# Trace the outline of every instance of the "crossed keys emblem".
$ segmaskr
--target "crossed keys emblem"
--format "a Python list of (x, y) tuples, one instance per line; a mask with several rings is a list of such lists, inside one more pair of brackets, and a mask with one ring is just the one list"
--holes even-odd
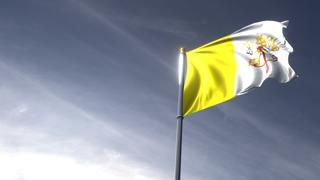
[(264, 66), (266, 66), (266, 72), (267, 74), (269, 70), (269, 66), (268, 61), (274, 62), (279, 60), (278, 59), (273, 53), (274, 52), (279, 50), (280, 49), (277, 42), (276, 43), (275, 39), (269, 36), (259, 35), (258, 33), (255, 44), (251, 42), (246, 42), (245, 45), (247, 48), (247, 52), (245, 52), (254, 58), (249, 59), (249, 66), (257, 67), (260, 68)]

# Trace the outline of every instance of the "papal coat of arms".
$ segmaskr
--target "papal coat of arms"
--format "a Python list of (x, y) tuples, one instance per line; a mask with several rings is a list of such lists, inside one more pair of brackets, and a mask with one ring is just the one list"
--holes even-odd
[(246, 53), (253, 57), (249, 59), (249, 65), (255, 67), (261, 67), (266, 66), (266, 73), (268, 73), (269, 68), (268, 61), (274, 62), (279, 60), (278, 59), (273, 53), (279, 50), (280, 48), (277, 43), (275, 39), (269, 36), (265, 35), (261, 35), (257, 34), (256, 40), (254, 44), (254, 42), (247, 41), (245, 44), (247, 51)]

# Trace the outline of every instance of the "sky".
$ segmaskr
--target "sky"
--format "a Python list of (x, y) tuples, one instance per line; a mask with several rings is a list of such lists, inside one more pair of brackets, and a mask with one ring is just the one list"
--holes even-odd
[(179, 47), (191, 49), (231, 33), (249, 24), (263, 20), (290, 21), (289, 25), (284, 34), (294, 49), (294, 53), (290, 54), (289, 61), (299, 78), (286, 84), (280, 84), (271, 79), (266, 81), (261, 88), (185, 118), (184, 123), (182, 159), (182, 180), (257, 180), (272, 180), (276, 179), (289, 180), (317, 180), (320, 175), (320, 125), (319, 118), (320, 96), (318, 48), (319, 37), (318, 10), (319, 4), (315, 1), (281, 1), (277, 0), (261, 1), (211, 0), (186, 1), (152, 0), (51, 0), (1, 0), (0, 8), (0, 179), (9, 180), (74, 180), (165, 180), (174, 178), (175, 156), (177, 95), (178, 91), (177, 62)]

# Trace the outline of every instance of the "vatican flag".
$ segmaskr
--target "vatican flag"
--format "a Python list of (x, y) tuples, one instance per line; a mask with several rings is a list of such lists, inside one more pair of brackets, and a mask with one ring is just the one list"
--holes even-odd
[(288, 21), (281, 22), (271, 21), (262, 21), (245, 27), (233, 33), (215, 41), (211, 42), (193, 50), (186, 52), (186, 58), (187, 60), (182, 102), (182, 110), (183, 116), (196, 112), (231, 99), (236, 96), (244, 94), (253, 89), (261, 86), (264, 81), (268, 78), (275, 78), (281, 83), (285, 83), (293, 79), (296, 75), (294, 71), (290, 66), (288, 60), (288, 56), (294, 50), (286, 40), (282, 32), (283, 28), (287, 28)]

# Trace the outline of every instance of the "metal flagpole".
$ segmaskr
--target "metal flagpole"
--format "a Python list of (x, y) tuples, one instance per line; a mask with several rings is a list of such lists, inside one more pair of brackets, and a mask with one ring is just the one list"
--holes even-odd
[(177, 125), (176, 144), (176, 159), (175, 176), (175, 180), (180, 180), (181, 172), (181, 158), (182, 144), (182, 140), (183, 120), (184, 119), (183, 112), (183, 108), (182, 110), (183, 104), (183, 91), (184, 87), (185, 71), (185, 61), (186, 55), (185, 50), (184, 48), (180, 48), (179, 60), (178, 64), (179, 68), (178, 74), (179, 72), (179, 87), (178, 98), (177, 117)]

